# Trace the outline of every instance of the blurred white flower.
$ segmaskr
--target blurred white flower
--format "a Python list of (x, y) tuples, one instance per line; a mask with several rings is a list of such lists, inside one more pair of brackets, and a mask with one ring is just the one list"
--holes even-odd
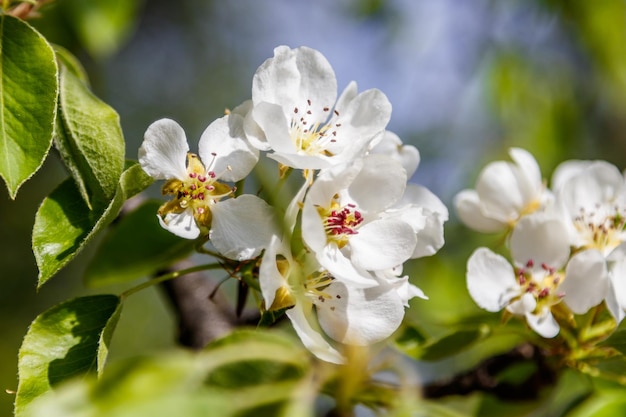
[(459, 218), (469, 227), (480, 232), (489, 233), (503, 231), (514, 226), (521, 217), (544, 207), (553, 199), (552, 195), (543, 183), (539, 167), (533, 156), (528, 152), (519, 148), (510, 148), (509, 153), (514, 162), (496, 161), (485, 166), (479, 175), (475, 188), (463, 190), (456, 195), (454, 202)]
[[(562, 284), (566, 274), (563, 269), (569, 257), (570, 251), (567, 241), (564, 237), (565, 226), (557, 219), (539, 212), (522, 218), (517, 224), (511, 236), (511, 252), (514, 262), (515, 268), (503, 257), (486, 248), (479, 248), (473, 253), (468, 261), (467, 274), (467, 284), (470, 295), (479, 306), (487, 311), (496, 312), (505, 308), (514, 315), (524, 316), (530, 327), (543, 337), (550, 338), (558, 334), (559, 326), (552, 314), (551, 307), (563, 299)], [(572, 288), (572, 291), (584, 294), (588, 286)]]

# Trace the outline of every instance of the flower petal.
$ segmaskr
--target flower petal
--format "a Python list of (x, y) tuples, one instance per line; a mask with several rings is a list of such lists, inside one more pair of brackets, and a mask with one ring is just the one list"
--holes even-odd
[(318, 261), (329, 273), (337, 279), (348, 283), (352, 286), (359, 287), (369, 287), (377, 285), (377, 281), (366, 272), (354, 265), (334, 243), (331, 243), (323, 247), (321, 251), (315, 253)]
[(189, 148), (184, 131), (180, 125), (174, 121), (169, 119), (161, 119), (151, 124), (145, 132), (143, 142), (139, 149), (138, 158), (141, 166), (144, 171), (152, 177), (156, 179), (185, 179), (187, 175), (186, 168), (186, 159)]
[(542, 264), (558, 269), (565, 265), (570, 255), (570, 248), (567, 236), (567, 230), (564, 224), (561, 220), (543, 212), (535, 212), (519, 220), (512, 233), (510, 241), (511, 254), (516, 263), (520, 266), (526, 265), (529, 260), (532, 260), (537, 269), (542, 268)]
[(222, 117), (211, 123), (204, 131), (199, 142), (199, 155), (208, 170), (216, 173), (221, 180), (231, 182), (236, 182), (246, 177), (254, 167), (259, 158), (259, 151), (251, 146), (245, 139), (245, 134), (243, 130), (243, 118), (239, 115), (234, 113)]
[(241, 261), (254, 258), (260, 254), (269, 244), (273, 235), (280, 235), (280, 230), (277, 226), (274, 209), (263, 200), (255, 196), (246, 194), (239, 197), (218, 202), (212, 208), (213, 218), (209, 237), (212, 243), (219, 252), (228, 258)]
[(334, 280), (324, 291), (331, 298), (322, 298), (315, 302), (319, 322), (324, 332), (333, 339), (342, 343), (356, 345), (369, 345), (383, 340), (389, 337), (400, 325), (404, 316), (404, 307), (402, 301), (393, 287), (382, 283), (377, 286), (365, 289), (352, 287)]
[(383, 218), (366, 224), (358, 229), (358, 233), (350, 238), (351, 259), (355, 265), (366, 270), (379, 270), (392, 268), (408, 260), (413, 253), (417, 242), (417, 238), (410, 224), (395, 218)]
[(505, 258), (493, 252), (486, 248), (477, 248), (469, 258), (467, 266), (467, 287), (470, 294), (476, 303), (482, 308), (488, 311), (493, 312), (499, 311), (509, 304), (510, 300), (519, 293), (519, 286), (515, 279), (513, 268)]
[(305, 347), (317, 357), (322, 360), (332, 363), (341, 364), (345, 362), (344, 356), (332, 346), (321, 336), (321, 330), (313, 317), (311, 306), (302, 306), (299, 302), (292, 308), (287, 310), (286, 314), (291, 321), (292, 325)]
[(565, 279), (559, 287), (559, 291), (565, 292), (564, 300), (573, 312), (577, 314), (585, 314), (590, 308), (600, 304), (607, 294), (609, 284), (607, 267), (605, 259), (601, 252), (595, 249), (589, 249), (578, 253), (573, 256), (568, 263), (565, 273)]
[(484, 233), (493, 233), (505, 230), (509, 226), (506, 222), (486, 216), (482, 211), (482, 207), (480, 198), (478, 194), (475, 190), (466, 189), (458, 193), (454, 199), (454, 204), (458, 216), (465, 225), (476, 231)]
[(189, 208), (181, 213), (167, 213), (164, 219), (157, 215), (160, 223), (163, 228), (180, 237), (187, 239), (196, 239), (200, 234), (200, 230), (196, 223), (193, 213)]
[(403, 144), (402, 141), (397, 134), (387, 130), (383, 133), (382, 140), (369, 151), (372, 153), (376, 153), (385, 154), (400, 162), (406, 171), (407, 175), (407, 178), (411, 178), (417, 169), (420, 161), (420, 153), (416, 147), (408, 144)]
[(558, 324), (554, 318), (549, 308), (545, 307), (547, 308), (543, 308), (539, 314), (534, 314), (530, 313), (526, 314), (526, 319), (530, 327), (537, 333), (541, 336), (545, 338), (552, 338), (556, 336), (559, 332), (560, 328)]
[(253, 77), (252, 94), (252, 99), (255, 105), (261, 102), (266, 102), (281, 105), (286, 114), (290, 114), (295, 107), (306, 105), (309, 99), (315, 114), (324, 114), (323, 107), (332, 107), (336, 100), (337, 94), (337, 84), (335, 74), (330, 64), (320, 52), (307, 47), (302, 47), (291, 49), (286, 46), (280, 46), (274, 49), (274, 56), (268, 59), (258, 68)]

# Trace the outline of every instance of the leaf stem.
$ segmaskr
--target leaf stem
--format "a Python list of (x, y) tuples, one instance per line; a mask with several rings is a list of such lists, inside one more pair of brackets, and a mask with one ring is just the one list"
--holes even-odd
[(210, 264), (205, 264), (192, 267), (176, 271), (171, 272), (157, 277), (129, 289), (123, 292), (119, 297), (123, 299), (131, 295), (144, 289), (163, 282), (169, 280), (174, 279), (187, 274), (200, 271), (218, 269), (222, 268), (222, 264), (218, 263), (214, 263)]

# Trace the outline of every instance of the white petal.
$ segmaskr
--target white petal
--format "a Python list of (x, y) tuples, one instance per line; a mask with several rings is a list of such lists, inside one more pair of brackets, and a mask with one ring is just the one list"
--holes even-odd
[(138, 159), (143, 170), (155, 179), (185, 179), (187, 175), (186, 168), (186, 159), (189, 148), (184, 131), (180, 125), (174, 121), (169, 119), (161, 119), (151, 124), (145, 132), (143, 142), (139, 149)]
[(324, 114), (323, 107), (332, 107), (336, 100), (337, 94), (337, 85), (334, 72), (330, 64), (320, 52), (307, 47), (302, 47), (291, 49), (285, 46), (280, 46), (274, 49), (274, 57), (267, 59), (257, 70), (253, 78), (252, 93), (252, 99), (255, 105), (262, 101), (281, 105), (287, 115), (291, 113), (296, 106), (306, 106), (307, 100), (311, 100), (311, 106), (316, 114)]
[(413, 253), (417, 240), (415, 233), (410, 225), (400, 220), (389, 218), (385, 218), (365, 224), (358, 229), (358, 233), (350, 238), (349, 243), (351, 254), (350, 258), (355, 265), (366, 270), (379, 270), (392, 268), (410, 258)]
[(572, 217), (578, 216), (582, 207), (588, 213), (595, 211), (597, 203), (608, 203), (612, 204), (618, 200), (623, 198), (625, 193), (624, 188), (624, 180), (618, 169), (613, 165), (604, 161), (595, 161), (587, 166), (584, 170), (569, 178), (561, 187), (558, 195), (558, 199), (568, 210)]
[(516, 166), (511, 163), (503, 161), (497, 161), (489, 164), (482, 170), (477, 181), (476, 190), (480, 198), (481, 203), (484, 209), (483, 213), (488, 213), (488, 216), (504, 222), (512, 221), (516, 220), (525, 204), (518, 180), (518, 176), (516, 172)]
[(567, 236), (567, 230), (564, 224), (559, 219), (541, 212), (536, 212), (530, 215), (525, 216), (517, 223), (512, 233), (510, 241), (511, 254), (516, 262), (521, 266), (525, 265), (529, 260), (533, 261), (536, 268), (540, 269), (543, 263), (553, 268), (560, 269), (566, 263), (570, 253), (569, 242)]
[(390, 157), (383, 155), (374, 154), (364, 158), (364, 162), (362, 168), (349, 186), (349, 194), (360, 210), (372, 213), (376, 213), (392, 206), (401, 199), (405, 191), (407, 178), (405, 171), (399, 163)]
[(532, 313), (535, 309), (537, 305), (537, 301), (533, 295), (529, 293), (526, 293), (516, 300), (512, 302), (507, 306), (507, 310), (513, 314), (518, 315), (526, 315)]
[(420, 155), (418, 149), (412, 145), (408, 145), (403, 144), (400, 138), (394, 133), (388, 130), (382, 135), (382, 140), (371, 149), (370, 153), (378, 153), (385, 154), (399, 161), (407, 172), (407, 178), (411, 178), (417, 169), (420, 161)]
[(404, 307), (402, 301), (392, 286), (383, 284), (365, 289), (353, 288), (335, 280), (323, 291), (331, 296), (329, 299), (319, 300), (315, 302), (319, 322), (324, 332), (333, 339), (342, 343), (356, 345), (369, 345), (383, 340), (389, 337), (400, 325), (404, 316)]
[(509, 304), (510, 300), (519, 293), (519, 286), (516, 281), (513, 268), (505, 258), (493, 252), (486, 248), (477, 248), (468, 260), (467, 269), (467, 285), (469, 293), (477, 304), (482, 308), (488, 311), (493, 312), (499, 311)]
[(625, 307), (618, 302), (616, 290), (613, 287), (613, 283), (611, 280), (609, 283), (609, 288), (607, 296), (605, 300), (607, 308), (618, 324), (626, 317), (626, 312)]
[(567, 181), (571, 178), (578, 174), (591, 164), (592, 161), (573, 160), (569, 160), (561, 163), (557, 166), (553, 173), (551, 181), (551, 185), (554, 192), (558, 192)]
[(196, 223), (195, 219), (191, 210), (188, 209), (179, 214), (173, 213), (167, 213), (164, 220), (161, 216), (157, 216), (162, 227), (174, 234), (185, 239), (196, 239), (200, 234), (200, 230)]
[(339, 280), (344, 281), (354, 287), (371, 287), (376, 285), (377, 281), (366, 272), (355, 266), (350, 259), (346, 257), (342, 251), (333, 242), (324, 247), (321, 251), (316, 252), (316, 258), (321, 265), (333, 276)]
[(623, 243), (615, 249), (608, 257), (610, 273), (609, 274), (611, 284), (609, 288), (609, 295), (613, 294), (612, 296), (615, 303), (617, 303), (622, 311), (626, 310), (626, 243)]
[(254, 167), (259, 157), (259, 151), (251, 146), (245, 139), (245, 134), (243, 130), (243, 118), (239, 115), (234, 113), (218, 119), (211, 123), (204, 131), (199, 142), (199, 155), (208, 170), (215, 172), (221, 180), (229, 182), (236, 182), (246, 177)]
[(281, 107), (275, 104), (265, 102), (261, 102), (252, 109), (251, 115), (258, 126), (264, 133), (265, 137), (270, 148), (280, 153), (295, 154), (297, 150), (290, 136), (289, 129), (289, 125)]
[(444, 221), (439, 213), (435, 212), (431, 212), (427, 209), (423, 210), (426, 220), (425, 226), (417, 235), (417, 242), (413, 253), (410, 258), (414, 259), (432, 255), (442, 248), (445, 242), (444, 237)]
[(518, 148), (510, 148), (509, 153), (517, 168), (518, 178), (518, 183), (520, 186), (520, 190), (524, 200), (527, 203), (538, 197), (541, 193), (543, 188), (542, 179), (540, 169), (538, 164), (534, 157), (526, 150)]
[(609, 283), (606, 262), (601, 252), (594, 249), (590, 249), (575, 254), (570, 260), (566, 268), (566, 274), (565, 279), (558, 289), (565, 293), (564, 300), (573, 312), (577, 314), (584, 314), (591, 308), (601, 303), (607, 293)]
[(312, 316), (311, 306), (303, 306), (298, 303), (292, 308), (285, 312), (291, 321), (292, 325), (305, 347), (317, 357), (322, 360), (333, 363), (340, 364), (345, 363), (345, 358), (321, 336), (319, 326), (314, 320)]
[(488, 217), (482, 212), (482, 206), (480, 198), (476, 191), (467, 189), (460, 192), (454, 197), (454, 203), (458, 216), (463, 223), (470, 228), (479, 232), (486, 233), (493, 233), (503, 231), (509, 226), (506, 222), (496, 219)]
[(401, 206), (404, 204), (413, 204), (427, 208), (431, 211), (440, 214), (439, 218), (443, 221), (447, 221), (449, 217), (448, 209), (437, 196), (425, 187), (414, 183), (409, 183), (406, 187), (404, 194), (397, 206)]
[(545, 338), (553, 338), (559, 333), (560, 329), (558, 324), (554, 318), (549, 308), (545, 308), (538, 314), (526, 314), (526, 319), (530, 327), (537, 333), (541, 336)]
[(274, 209), (263, 200), (255, 196), (246, 194), (239, 197), (218, 202), (212, 208), (213, 218), (209, 237), (212, 243), (219, 252), (230, 259), (241, 260), (251, 259), (259, 255), (263, 249), (267, 247), (273, 235), (280, 235), (280, 230), (277, 226)]
[(276, 261), (279, 254), (283, 256), (290, 261), (289, 252), (284, 248), (283, 243), (278, 236), (272, 236), (271, 240), (264, 253), (262, 261), (259, 270), (259, 283), (266, 307), (268, 309), (272, 306), (277, 290), (282, 287), (287, 285), (286, 277), (283, 276), (279, 270)]

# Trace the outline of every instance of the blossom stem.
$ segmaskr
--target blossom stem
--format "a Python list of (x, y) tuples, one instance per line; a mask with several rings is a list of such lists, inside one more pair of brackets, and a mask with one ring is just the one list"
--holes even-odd
[(211, 264), (205, 264), (192, 267), (176, 271), (171, 272), (157, 277), (141, 284), (131, 288), (123, 292), (119, 297), (123, 299), (131, 295), (144, 289), (163, 282), (169, 280), (177, 278), (181, 276), (195, 272), (207, 270), (218, 269), (223, 268), (222, 264), (218, 263), (213, 263)]

